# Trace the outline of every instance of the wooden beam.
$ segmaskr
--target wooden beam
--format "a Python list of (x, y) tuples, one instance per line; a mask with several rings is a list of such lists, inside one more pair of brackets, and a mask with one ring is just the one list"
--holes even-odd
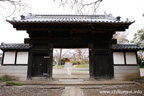
[(50, 23), (52, 24), (44, 24), (38, 23), (40, 24), (18, 24), (14, 25), (14, 29), (15, 28), (18, 30), (40, 30), (38, 31), (46, 30), (44, 31), (49, 30), (73, 30), (71, 29), (80, 30), (102, 30), (100, 31), (105, 30), (113, 31), (111, 30), (116, 31), (125, 31), (125, 29), (127, 29), (130, 24), (111, 24), (113, 23), (107, 24), (99, 24), (101, 23), (93, 24), (79, 24), (75, 23), (77, 24), (72, 23), (70, 24), (71, 23), (63, 24), (62, 23), (54, 24)]

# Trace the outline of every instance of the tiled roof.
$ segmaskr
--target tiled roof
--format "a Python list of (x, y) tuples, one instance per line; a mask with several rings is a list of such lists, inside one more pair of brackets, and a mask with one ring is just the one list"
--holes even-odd
[(25, 16), (22, 15), (20, 20), (15, 19), (11, 20), (7, 20), (8, 22), (13, 23), (82, 23), (80, 22), (85, 23), (134, 23), (127, 20), (123, 21), (120, 20), (120, 17), (113, 17), (111, 14), (107, 15), (44, 15), (30, 14), (32, 13), (28, 14), (29, 15)]
[(29, 44), (17, 43), (8, 43), (10, 44), (1, 43), (0, 48), (0, 49), (4, 50), (2, 49), (30, 49), (30, 48)]
[[(144, 50), (144, 48), (139, 46), (138, 44), (113, 44), (112, 47), (113, 50)], [(0, 49), (3, 49), (1, 50), (6, 49), (30, 49), (30, 45), (29, 44), (17, 43), (13, 43), (7, 44), (3, 43), (0, 45)]]
[(144, 48), (139, 46), (138, 44), (113, 44), (112, 47), (113, 50), (144, 50)]

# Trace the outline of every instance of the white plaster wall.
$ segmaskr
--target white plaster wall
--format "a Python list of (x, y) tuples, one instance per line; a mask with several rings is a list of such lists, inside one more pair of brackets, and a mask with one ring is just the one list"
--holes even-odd
[(122, 52), (113, 52), (113, 56), (114, 64), (125, 64), (124, 61), (124, 53)]
[(28, 52), (18, 52), (17, 55), (17, 59), (16, 64), (28, 64)]
[(137, 64), (136, 55), (136, 53), (134, 52), (126, 52), (126, 64)]
[(5, 52), (4, 57), (3, 65), (4, 64), (14, 64), (15, 62), (15, 53), (17, 52), (14, 51), (12, 52)]
[(7, 75), (14, 76), (20, 80), (25, 81), (23, 80), (27, 80), (27, 66), (0, 66), (0, 77), (4, 75)]
[(114, 79), (117, 80), (130, 80), (135, 79), (140, 77), (140, 71), (139, 66), (114, 66)]

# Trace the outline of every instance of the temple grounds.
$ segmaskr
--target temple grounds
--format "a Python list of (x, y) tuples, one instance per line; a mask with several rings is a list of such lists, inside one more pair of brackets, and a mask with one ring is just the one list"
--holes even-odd
[[(56, 76), (55, 80), (44, 80), (43, 78), (40, 80), (19, 81), (14, 81), (16, 82), (20, 82), (24, 84), (25, 85), (19, 86), (5, 86), (5, 84), (4, 82), (0, 82), (0, 96), (144, 96), (144, 78), (142, 77), (135, 80), (129, 81), (124, 81), (106, 80), (96, 80), (98, 81), (82, 79), (83, 77), (82, 73), (86, 72), (85, 73), (86, 76), (88, 74), (87, 71), (79, 71), (81, 72), (75, 71), (71, 71), (71, 75), (68, 73), (70, 69), (64, 69), (64, 70), (60, 72), (61, 69), (58, 70), (55, 70), (54, 76)], [(73, 78), (63, 81), (61, 81), (65, 79), (64, 78), (58, 79), (60, 78), (55, 75), (58, 74), (63, 74), (63, 76), (72, 76), (75, 72), (80, 75), (81, 73), (81, 77), (74, 75), (75, 76), (74, 78), (79, 77), (79, 79), (75, 79), (75, 82)], [(141, 73), (141, 77), (142, 76), (144, 75), (144, 69), (140, 69)], [(84, 81), (79, 81), (79, 80), (83, 80)]]

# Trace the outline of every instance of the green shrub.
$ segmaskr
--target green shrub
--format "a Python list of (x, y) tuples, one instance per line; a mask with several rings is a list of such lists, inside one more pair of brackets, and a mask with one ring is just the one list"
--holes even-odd
[(8, 86), (14, 86), (12, 85), (22, 86), (24, 84), (22, 83), (18, 83), (10, 81), (7, 81), (5, 85)]
[(61, 65), (64, 65), (65, 63), (65, 58), (61, 59)]
[(12, 80), (10, 76), (9, 75), (5, 75), (1, 77), (0, 80), (1, 81), (6, 82), (7, 81), (11, 81)]

